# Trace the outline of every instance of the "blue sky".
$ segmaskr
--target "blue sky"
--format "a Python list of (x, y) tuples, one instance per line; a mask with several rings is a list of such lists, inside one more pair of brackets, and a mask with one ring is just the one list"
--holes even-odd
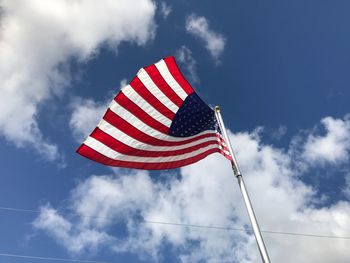
[[(349, 83), (350, 54), (349, 1), (310, 1), (183, 1), (120, 0), (110, 1), (28, 1), (1, 1), (0, 32), (0, 141), (1, 145), (0, 158), (0, 254), (15, 254), (33, 256), (113, 262), (261, 262), (252, 233), (152, 224), (143, 221), (153, 221), (239, 228), (249, 228), (249, 223), (237, 184), (232, 175), (229, 162), (217, 153), (193, 165), (172, 171), (153, 172), (108, 168), (78, 156), (74, 151), (97, 123), (111, 99), (136, 73), (140, 67), (153, 63), (165, 56), (175, 55), (181, 68), (202, 98), (211, 105), (220, 105), (262, 230), (350, 237), (350, 173), (349, 168), (350, 146)], [(272, 262), (348, 262), (350, 240), (289, 236), (263, 233)], [(43, 260), (0, 256), (0, 262), (43, 262)], [(34, 210), (30, 212), (8, 211), (5, 207)]]

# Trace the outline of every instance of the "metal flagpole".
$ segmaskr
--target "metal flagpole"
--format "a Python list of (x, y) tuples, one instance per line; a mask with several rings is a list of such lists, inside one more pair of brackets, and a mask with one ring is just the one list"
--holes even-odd
[(220, 107), (216, 105), (215, 110), (215, 114), (220, 128), (222, 132), (229, 151), (232, 158), (231, 164), (232, 166), (233, 172), (237, 179), (245, 204), (251, 223), (255, 237), (260, 253), (262, 260), (262, 262), (266, 263), (270, 263), (270, 261), (263, 239), (257, 222), (251, 202), (248, 193), (246, 189), (245, 184), (232, 148), (220, 111)]

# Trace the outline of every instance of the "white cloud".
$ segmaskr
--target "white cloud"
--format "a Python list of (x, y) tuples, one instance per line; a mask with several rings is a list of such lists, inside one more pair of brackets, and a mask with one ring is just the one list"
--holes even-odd
[(86, 99), (76, 98), (72, 105), (73, 110), (69, 124), (73, 135), (78, 142), (82, 143), (86, 138), (93, 130), (97, 125), (102, 118), (108, 107), (107, 103), (98, 103), (90, 99)]
[(41, 207), (40, 216), (32, 223), (36, 228), (47, 231), (49, 235), (58, 241), (61, 245), (66, 247), (70, 252), (76, 253), (81, 252), (86, 249), (89, 250), (90, 253), (98, 248), (103, 245), (109, 242), (111, 238), (105, 233), (94, 230), (85, 229), (85, 231), (77, 231), (74, 227), (71, 222), (59, 215), (56, 210), (53, 209), (48, 206), (44, 206), (46, 207)]
[(186, 76), (191, 84), (199, 84), (200, 81), (197, 72), (196, 65), (196, 61), (194, 58), (190, 49), (183, 45), (183, 46), (176, 51), (175, 56), (177, 60), (178, 61), (183, 65), (185, 70)]
[(160, 5), (160, 9), (159, 9), (161, 16), (162, 14), (163, 19), (166, 19), (172, 11), (172, 7), (165, 2), (161, 2)]
[(271, 131), (270, 135), (272, 139), (279, 140), (287, 133), (287, 127), (283, 125), (280, 126), (276, 129), (272, 131)]
[(205, 17), (192, 14), (186, 20), (186, 29), (188, 32), (201, 39), (205, 44), (206, 49), (210, 52), (211, 56), (215, 59), (218, 64), (219, 61), (219, 57), (224, 50), (226, 41), (223, 35), (212, 30), (209, 26), (209, 22)]
[(344, 162), (349, 160), (350, 140), (350, 116), (348, 115), (341, 119), (336, 119), (331, 117), (327, 117), (321, 120), (321, 122), (325, 129), (326, 133), (324, 136), (311, 133), (308, 137), (304, 149), (303, 157), (308, 161), (315, 164), (323, 163), (327, 162), (332, 163)]
[[(71, 105), (72, 111), (69, 123), (71, 131), (73, 135), (77, 142), (82, 143), (98, 124), (102, 118), (107, 109), (110, 102), (115, 95), (117, 95), (113, 93), (120, 92), (119, 91), (111, 91), (109, 98), (104, 102), (97, 102), (91, 99), (86, 99), (78, 97), (73, 99)], [(120, 82), (120, 89), (127, 85), (127, 79), (122, 79)]]
[[(118, 176), (93, 176), (78, 185), (73, 191), (70, 200), (71, 208), (78, 215), (76, 219), (60, 215), (73, 229), (69, 229), (65, 223), (48, 223), (44, 220), (40, 221), (44, 213), (37, 218), (35, 226), (46, 231), (63, 246), (70, 250), (70, 243), (86, 232), (96, 233), (97, 237), (107, 235), (110, 242), (102, 242), (106, 247), (118, 253), (127, 251), (137, 254), (146, 261), (162, 261), (162, 247), (165, 242), (176, 248), (177, 261), (182, 262), (261, 262), (253, 236), (243, 232), (192, 228), (164, 225), (139, 223), (144, 220), (215, 226), (226, 226), (236, 228), (249, 227), (249, 222), (236, 181), (231, 172), (229, 163), (221, 155), (212, 155), (204, 160), (193, 165), (182, 168), (180, 177), (172, 176), (169, 172), (161, 176), (169, 176), (166, 182), (154, 182), (147, 173), (139, 171), (130, 175), (124, 175), (121, 169)], [(328, 235), (349, 236), (350, 203), (344, 200), (325, 207), (315, 207), (317, 189), (309, 187), (299, 179), (301, 175), (293, 168), (294, 156), (287, 151), (263, 143), (256, 132), (250, 133), (244, 132), (229, 135), (237, 151), (237, 155), (261, 228), (267, 230)], [(325, 262), (348, 262), (348, 244), (342, 239), (333, 239), (274, 235), (264, 234), (266, 244), (273, 262)], [(109, 231), (112, 224), (124, 224), (127, 234), (116, 236)], [(60, 231), (67, 234), (69, 242), (65, 243), (59, 241), (59, 234), (52, 234), (57, 224)], [(80, 252), (89, 247), (88, 243), (80, 248)]]
[(122, 79), (120, 82), (120, 89), (121, 89), (127, 85), (128, 83), (127, 79)]
[(345, 185), (343, 189), (342, 190), (343, 194), (345, 195), (348, 200), (350, 200), (350, 172), (348, 172), (345, 176)]
[(21, 1), (17, 0), (3, 0), (0, 4), (3, 11), (1, 20), (0, 59), (0, 78), (2, 82), (0, 88), (1, 92), (0, 101), (0, 134), (19, 147), (30, 146), (37, 150), (40, 154), (50, 160), (59, 158), (57, 146), (46, 139), (39, 127), (37, 120), (39, 112), (39, 105), (46, 102), (51, 98), (61, 94), (70, 83), (69, 68), (69, 60), (74, 59), (80, 62), (85, 62), (96, 54), (102, 45), (106, 45), (115, 50), (121, 41), (130, 41), (142, 45), (154, 37), (155, 29), (154, 17), (155, 11), (155, 4), (150, 0), (136, 0), (131, 3), (127, 0), (111, 1), (101, 1), (97, 4), (92, 0), (73, 1), (63, 0), (42, 1), (38, 0)]

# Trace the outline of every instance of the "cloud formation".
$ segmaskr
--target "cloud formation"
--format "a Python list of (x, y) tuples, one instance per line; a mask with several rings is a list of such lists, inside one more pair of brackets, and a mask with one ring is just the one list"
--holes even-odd
[[(102, 118), (108, 107), (108, 105), (112, 99), (108, 98), (105, 102), (97, 102), (91, 99), (87, 99), (79, 97), (75, 97), (71, 103), (72, 112), (70, 118), (69, 125), (73, 136), (78, 143), (82, 143), (98, 124)], [(127, 80), (123, 78), (120, 82), (120, 89), (127, 85)], [(119, 92), (119, 91), (111, 91), (113, 94)]]
[(219, 63), (219, 56), (223, 53), (225, 46), (226, 41), (223, 35), (214, 31), (210, 28), (208, 20), (204, 17), (193, 14), (186, 18), (186, 30), (191, 34), (197, 37), (203, 41), (207, 50), (208, 50), (217, 63)]
[(81, 143), (93, 130), (97, 125), (102, 118), (105, 112), (108, 107), (107, 103), (98, 103), (90, 99), (76, 98), (73, 103), (72, 106), (73, 109), (70, 121), (69, 123), (71, 131), (74, 137), (77, 141)]
[[(222, 226), (236, 228), (245, 228), (250, 226), (238, 187), (230, 169), (229, 163), (219, 155), (212, 155), (203, 161), (182, 168), (178, 177), (168, 172), (160, 176), (168, 176), (166, 181), (152, 179), (147, 172), (140, 171), (125, 174), (124, 170), (115, 169), (117, 176), (93, 176), (80, 183), (72, 192), (69, 201), (71, 209), (75, 212), (75, 216), (67, 216), (45, 205), (34, 223), (35, 227), (44, 231), (71, 252), (82, 252), (92, 247), (98, 247), (93, 240), (98, 240), (104, 246), (117, 253), (127, 251), (137, 254), (146, 261), (162, 261), (162, 250), (165, 242), (175, 249), (178, 262), (233, 262), (256, 262), (260, 260), (254, 238), (251, 234), (244, 232), (203, 229), (144, 223), (142, 220), (213, 226)], [(305, 184), (300, 178), (299, 171), (294, 170), (295, 157), (290, 151), (265, 144), (259, 136), (258, 131), (230, 134), (231, 140), (237, 150), (237, 155), (261, 228), (265, 230), (283, 231), (301, 233), (345, 236), (349, 235), (350, 213), (350, 201), (345, 199), (324, 207), (317, 199), (317, 189)], [(341, 239), (329, 239), (275, 235), (264, 233), (265, 241), (273, 262), (348, 262), (348, 243)], [(125, 226), (126, 233), (114, 235), (109, 231), (112, 225)], [(80, 246), (74, 246), (75, 242), (91, 233), (96, 234), (96, 238), (87, 238), (79, 242)], [(329, 123), (338, 122), (335, 118), (328, 117)], [(327, 133), (318, 139), (327, 138)], [(55, 220), (46, 220), (51, 215)]]
[(163, 19), (166, 19), (172, 11), (172, 7), (165, 2), (160, 2), (160, 9), (159, 9), (161, 16), (162, 14)]
[(40, 216), (34, 223), (35, 228), (46, 230), (50, 228), (49, 235), (55, 239), (63, 246), (69, 246), (68, 250), (71, 252), (79, 252), (87, 248), (90, 252), (95, 251), (100, 247), (106, 244), (111, 239), (108, 234), (95, 230), (91, 229), (87, 229), (84, 231), (77, 231), (69, 220), (66, 219), (57, 213), (57, 211), (53, 209), (48, 206), (41, 208), (40, 212)]
[(35, 0), (22, 1), (14, 0), (5, 0), (0, 3), (2, 12), (0, 34), (0, 78), (2, 82), (0, 88), (0, 134), (19, 147), (30, 146), (37, 150), (40, 154), (49, 160), (56, 160), (60, 157), (57, 146), (44, 137), (38, 123), (39, 107), (49, 100), (62, 94), (70, 84), (69, 61), (73, 59), (79, 62), (85, 62), (93, 57), (102, 45), (107, 46), (115, 51), (121, 42), (128, 41), (143, 45), (155, 35), (154, 17), (156, 5), (150, 0), (136, 0), (131, 3), (127, 0), (113, 1), (100, 1), (98, 5), (92, 0), (72, 1), (62, 0), (45, 1)]
[(350, 140), (350, 116), (348, 115), (341, 119), (336, 119), (329, 117), (322, 119), (321, 122), (324, 128), (326, 133), (324, 136), (315, 134), (310, 134), (307, 139), (306, 143), (304, 147), (304, 151), (303, 156), (309, 161), (316, 164), (323, 163), (327, 162), (332, 163), (344, 162), (349, 160)]
[(197, 63), (192, 54), (192, 51), (187, 47), (183, 45), (175, 52), (175, 56), (178, 62), (180, 62), (184, 67), (184, 72), (187, 78), (191, 84), (199, 84), (200, 82), (199, 77), (197, 73), (196, 63)]

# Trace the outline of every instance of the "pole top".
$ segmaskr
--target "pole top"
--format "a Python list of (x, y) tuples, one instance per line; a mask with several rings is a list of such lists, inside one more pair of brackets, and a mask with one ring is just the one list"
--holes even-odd
[(220, 106), (215, 106), (215, 111), (219, 113), (220, 111)]

